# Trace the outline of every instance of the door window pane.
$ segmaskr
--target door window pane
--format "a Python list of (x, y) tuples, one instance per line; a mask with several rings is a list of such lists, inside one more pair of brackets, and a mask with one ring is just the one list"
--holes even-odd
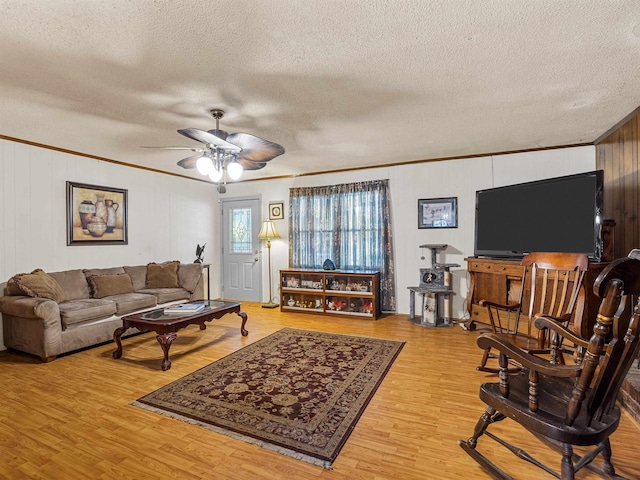
[(243, 254), (252, 252), (252, 228), (251, 207), (244, 207), (242, 208), (231, 208), (229, 217), (230, 219), (230, 242), (229, 251), (232, 253), (241, 253)]

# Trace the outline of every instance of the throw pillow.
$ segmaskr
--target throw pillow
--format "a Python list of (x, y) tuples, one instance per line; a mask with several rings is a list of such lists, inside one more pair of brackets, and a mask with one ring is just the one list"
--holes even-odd
[(7, 292), (11, 295), (25, 295), (33, 297), (37, 297), (50, 299), (58, 303), (63, 302), (65, 298), (63, 290), (58, 283), (41, 269), (37, 269), (29, 274), (18, 274), (11, 278), (7, 284)]
[(178, 288), (180, 287), (178, 279), (178, 270), (180, 262), (178, 261), (173, 261), (169, 262), (166, 262), (162, 264), (150, 263), (147, 266), (146, 288), (150, 289), (157, 288)]
[(178, 270), (178, 274), (180, 285), (190, 293), (194, 293), (198, 283), (202, 275), (202, 264), (196, 263), (191, 264), (181, 264)]
[(144, 289), (146, 285), (147, 267), (146, 265), (140, 265), (138, 266), (125, 266), (123, 267), (125, 271), (131, 278), (133, 285), (134, 292)]
[(125, 273), (123, 274), (92, 275), (88, 277), (88, 281), (93, 298), (102, 298), (113, 295), (124, 294), (133, 292), (133, 287), (131, 277)]

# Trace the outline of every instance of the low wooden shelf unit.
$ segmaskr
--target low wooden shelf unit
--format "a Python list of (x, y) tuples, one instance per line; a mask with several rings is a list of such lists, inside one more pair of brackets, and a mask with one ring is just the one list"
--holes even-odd
[(362, 271), (288, 269), (280, 271), (280, 311), (297, 311), (307, 313), (319, 313), (375, 319), (379, 318), (381, 314), (379, 290), (380, 273), (376, 271)]

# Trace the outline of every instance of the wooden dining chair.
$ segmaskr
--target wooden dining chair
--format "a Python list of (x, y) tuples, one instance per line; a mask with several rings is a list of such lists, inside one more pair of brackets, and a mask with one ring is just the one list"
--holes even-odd
[[(532, 328), (536, 315), (542, 315), (553, 318), (560, 324), (568, 326), (574, 314), (581, 315), (584, 307), (584, 291), (582, 284), (588, 265), (588, 258), (585, 254), (550, 252), (537, 252), (526, 255), (521, 262), (523, 269), (520, 289), (515, 303), (506, 305), (484, 300), (479, 303), (486, 307), (493, 333), (506, 339), (528, 353), (543, 354), (554, 354), (550, 359), (552, 363), (564, 363), (562, 348), (551, 349), (552, 342), (562, 344), (562, 339), (547, 329), (537, 330)], [(499, 372), (497, 367), (487, 367), (488, 358), (496, 358), (491, 353), (491, 348), (486, 348), (477, 370), (495, 373)], [(518, 371), (519, 367), (511, 367), (510, 373)]]
[[(617, 395), (630, 368), (640, 349), (640, 310), (637, 304), (632, 315), (623, 311), (623, 307), (633, 306), (627, 297), (640, 294), (640, 255), (613, 260), (598, 276), (593, 285), (594, 293), (602, 299), (591, 338), (585, 342), (586, 350), (582, 362), (572, 365), (553, 364), (537, 356), (526, 353), (503, 337), (492, 333), (478, 335), (477, 344), (482, 349), (492, 348), (499, 352), (500, 381), (481, 384), (479, 396), (486, 406), (470, 438), (457, 443), (494, 478), (505, 479), (513, 478), (477, 450), (478, 439), (488, 437), (496, 441), (520, 458), (563, 480), (573, 480), (576, 472), (585, 467), (596, 471), (604, 478), (624, 478), (617, 475), (611, 460), (612, 453), (609, 438), (618, 427), (622, 410), (616, 403)], [(510, 419), (539, 439), (544, 445), (561, 454), (559, 473), (524, 450), (508, 442), (489, 430), (493, 423)], [(570, 337), (575, 334), (552, 319), (539, 317), (534, 321), (537, 327), (552, 330), (559, 335)], [(522, 365), (522, 370), (514, 376), (508, 373), (509, 358)], [(591, 447), (581, 456), (574, 452), (573, 446)], [(602, 457), (602, 464), (591, 463), (598, 457)]]

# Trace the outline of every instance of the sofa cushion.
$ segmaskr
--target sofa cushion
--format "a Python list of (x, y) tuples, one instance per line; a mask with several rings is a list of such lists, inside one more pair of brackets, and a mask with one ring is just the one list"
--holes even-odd
[(122, 267), (111, 267), (109, 268), (102, 268), (84, 269), (83, 272), (86, 277), (94, 275), (106, 275), (121, 274), (125, 273), (124, 268)]
[(69, 326), (81, 322), (103, 318), (108, 318), (116, 313), (116, 305), (114, 301), (103, 299), (89, 299), (80, 299), (64, 302), (59, 304), (60, 313), (63, 331)]
[(121, 294), (132, 293), (133, 291), (133, 287), (131, 278), (128, 274), (124, 273), (122, 274), (96, 275), (92, 275), (87, 278), (90, 288), (91, 293), (93, 298), (103, 298), (109, 296)]
[(65, 297), (64, 292), (56, 280), (40, 269), (36, 269), (31, 274), (22, 274), (14, 275), (7, 283), (7, 291), (11, 295), (24, 295), (34, 297), (45, 298), (53, 300), (58, 303), (64, 301)]
[(194, 293), (198, 283), (202, 275), (202, 264), (192, 263), (194, 264), (180, 264), (178, 271), (178, 275), (180, 286), (185, 289), (190, 293)]
[(133, 291), (136, 292), (145, 288), (146, 284), (147, 266), (145, 265), (141, 265), (139, 266), (123, 266), (124, 270), (131, 278), (133, 286)]
[(162, 288), (158, 289), (143, 289), (136, 293), (142, 293), (150, 295), (154, 295), (157, 299), (157, 303), (159, 304), (181, 300), (186, 300), (190, 299), (190, 293), (186, 289), (182, 288)]
[(65, 300), (69, 301), (73, 300), (90, 298), (90, 294), (88, 284), (86, 278), (81, 269), (72, 270), (50, 273), (50, 276), (58, 282), (65, 294)]
[(156, 306), (156, 297), (152, 295), (137, 293), (125, 293), (127, 294), (122, 294), (105, 297), (104, 300), (110, 300), (116, 303), (116, 315), (124, 315), (139, 310)]
[(150, 263), (147, 266), (146, 289), (164, 288), (178, 288), (180, 287), (178, 279), (178, 270), (180, 263), (179, 261), (173, 261), (160, 264)]

